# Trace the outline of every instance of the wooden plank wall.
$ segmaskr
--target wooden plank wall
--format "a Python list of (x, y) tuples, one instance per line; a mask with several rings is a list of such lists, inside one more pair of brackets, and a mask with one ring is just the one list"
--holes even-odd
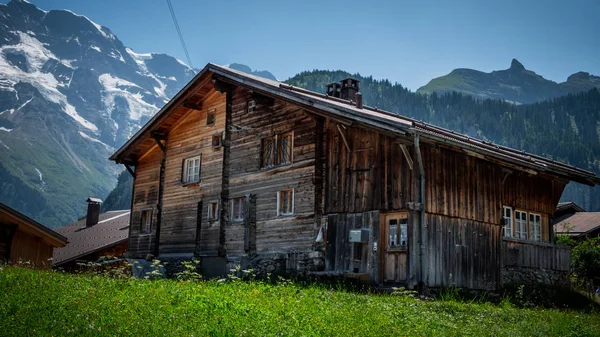
[[(305, 251), (310, 250), (317, 234), (315, 219), (315, 189), (314, 185), (315, 163), (316, 123), (313, 117), (296, 106), (276, 100), (272, 106), (258, 104), (254, 112), (247, 113), (247, 102), (252, 99), (249, 91), (242, 88), (236, 88), (233, 95), (231, 145), (230, 178), (230, 198), (255, 195), (256, 225), (253, 244), (257, 253), (266, 252), (285, 252), (289, 250)], [(293, 130), (293, 164), (261, 169), (261, 139), (269, 137)], [(245, 223), (230, 223), (226, 229), (226, 242), (228, 255), (242, 255), (246, 253), (244, 249)], [(277, 217), (277, 192), (285, 189), (294, 189), (294, 216)]]
[(425, 209), (427, 213), (443, 215), (450, 217), (455, 217), (493, 224), (501, 224), (501, 192), (502, 172), (501, 167), (477, 158), (445, 148), (426, 145), (421, 147), (426, 178), (426, 200)]
[[(167, 143), (163, 204), (163, 221), (161, 225), (160, 248), (160, 254), (185, 253), (192, 253), (196, 250), (197, 255), (213, 256), (217, 254), (219, 239), (219, 222), (209, 222), (207, 209), (209, 201), (219, 200), (221, 190), (222, 158), (222, 147), (213, 148), (212, 143), (213, 134), (222, 132), (225, 127), (225, 95), (211, 89), (202, 102), (202, 111), (188, 109), (187, 113), (179, 120), (169, 132)], [(197, 155), (201, 155), (200, 184), (182, 185), (183, 164), (185, 159)], [(215, 125), (207, 125), (207, 111), (215, 109)], [(200, 233), (200, 238), (196, 238), (197, 230), (197, 219), (198, 214), (202, 215)], [(204, 209), (198, 213), (199, 201)]]
[(11, 263), (15, 264), (22, 260), (24, 262), (29, 261), (37, 268), (48, 268), (51, 264), (50, 258), (52, 257), (53, 251), (53, 246), (45, 242), (40, 238), (17, 229), (12, 238), (10, 257)]
[(399, 210), (407, 208), (407, 204), (412, 198), (412, 173), (398, 144), (391, 138), (372, 130), (356, 127), (340, 127), (351, 151), (349, 152), (338, 128), (338, 124), (331, 122), (326, 125), (326, 149), (328, 153), (326, 161), (325, 213), (339, 213), (344, 212), (355, 213), (373, 210)]
[(439, 215), (426, 214), (427, 231), (428, 257), (425, 268), (425, 283), (430, 286), (448, 286), (467, 287), (473, 289), (495, 289), (500, 281), (500, 244), (502, 240), (501, 226), (467, 219), (462, 219)]
[[(153, 254), (153, 250), (156, 231), (156, 222), (158, 198), (160, 167), (160, 163), (163, 155), (162, 151), (156, 146), (140, 159), (136, 168), (136, 173), (132, 212), (129, 245), (129, 250), (134, 257), (142, 258), (149, 254)], [(143, 209), (153, 209), (152, 234), (142, 234), (141, 215)]]
[(529, 268), (546, 269), (561, 271), (570, 271), (570, 248), (561, 246), (539, 244), (527, 242), (519, 242), (511, 240), (503, 240), (502, 247), (503, 262), (504, 266), (521, 267)]
[[(373, 251), (373, 246), (377, 245), (379, 249), (384, 249), (379, 245), (380, 233), (380, 211), (371, 211), (362, 213), (345, 213), (329, 214), (327, 220), (326, 265), (325, 267), (327, 271), (350, 272), (369, 273), (372, 282), (378, 283), (379, 279), (379, 251)], [(369, 242), (362, 244), (360, 259), (355, 259), (355, 250), (358, 244), (349, 242), (349, 231), (353, 229), (362, 229), (369, 229)]]

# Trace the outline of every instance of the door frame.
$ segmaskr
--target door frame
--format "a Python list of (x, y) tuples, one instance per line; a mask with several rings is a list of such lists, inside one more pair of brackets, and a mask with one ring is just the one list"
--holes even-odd
[[(409, 263), (410, 237), (411, 232), (409, 220), (410, 218), (408, 210), (400, 210), (398, 211), (380, 212), (380, 236), (379, 240), (380, 244), (379, 253), (379, 275), (381, 284), (388, 282), (404, 282), (408, 280)], [(404, 253), (406, 256), (406, 276), (405, 280), (395, 281), (386, 281), (385, 277), (386, 269), (386, 256), (391, 253)], [(388, 248), (389, 233), (388, 218), (390, 217), (395, 217), (398, 219), (407, 219), (406, 240), (406, 247), (402, 248)], [(397, 227), (397, 233), (400, 233), (400, 223), (398, 220)]]

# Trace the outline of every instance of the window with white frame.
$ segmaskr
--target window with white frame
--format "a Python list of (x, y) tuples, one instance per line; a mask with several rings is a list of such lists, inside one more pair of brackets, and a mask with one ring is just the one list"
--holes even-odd
[(245, 217), (244, 216), (244, 203), (245, 197), (239, 197), (231, 200), (231, 220), (235, 222), (243, 221)]
[(530, 213), (529, 216), (530, 238), (534, 241), (541, 241), (541, 215), (539, 214)]
[(256, 109), (257, 104), (255, 100), (249, 100), (247, 104), (247, 110), (250, 114), (250, 112), (254, 112)]
[(407, 244), (407, 223), (408, 219), (406, 218), (401, 218), (400, 221), (400, 233), (399, 246), (405, 248), (406, 248)]
[(287, 215), (292, 215), (294, 211), (294, 190), (283, 190), (278, 192), (277, 198), (278, 208), (278, 216)]
[(200, 175), (201, 155), (191, 157), (184, 160), (183, 166), (182, 183), (186, 184), (198, 182), (200, 181)]
[(210, 221), (216, 221), (218, 218), (218, 214), (219, 210), (218, 205), (218, 201), (212, 201), (208, 203), (208, 213), (207, 213), (209, 222)]
[(527, 214), (526, 212), (520, 211), (515, 211), (515, 237), (521, 239), (527, 239), (528, 237)]
[(513, 220), (512, 209), (511, 207), (505, 207), (507, 206), (503, 207), (503, 222), (504, 236), (507, 237), (512, 237)]
[(146, 210), (142, 210), (141, 219), (141, 232), (147, 234), (151, 233), (152, 229), (152, 209), (148, 209)]

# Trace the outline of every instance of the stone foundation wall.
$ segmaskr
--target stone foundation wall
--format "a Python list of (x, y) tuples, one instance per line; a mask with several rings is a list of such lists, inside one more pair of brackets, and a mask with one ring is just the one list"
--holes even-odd
[(570, 282), (569, 271), (559, 271), (548, 269), (529, 268), (523, 267), (507, 266), (502, 269), (502, 284), (543, 284), (562, 287), (569, 286)]
[(265, 276), (269, 274), (305, 275), (309, 272), (323, 270), (325, 265), (323, 252), (319, 251), (311, 251), (309, 252), (271, 253), (267, 254), (260, 254), (250, 257), (242, 257), (238, 262), (233, 259), (230, 260), (228, 264), (231, 267), (237, 264), (242, 269), (253, 269), (256, 276)]

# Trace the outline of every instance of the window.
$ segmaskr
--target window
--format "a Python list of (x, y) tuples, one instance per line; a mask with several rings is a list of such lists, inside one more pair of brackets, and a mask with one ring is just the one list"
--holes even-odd
[(388, 242), (390, 248), (394, 248), (398, 247), (397, 234), (397, 219), (390, 219), (389, 222), (389, 238)]
[(182, 181), (185, 184), (194, 183), (200, 181), (200, 170), (201, 156), (194, 156), (196, 157), (191, 157), (184, 160), (183, 168)]
[(512, 237), (513, 219), (512, 212), (512, 208), (508, 207), (503, 207), (503, 222), (504, 236), (507, 237)]
[(271, 137), (265, 138), (262, 140), (261, 163), (261, 167), (269, 167), (279, 165), (291, 164), (293, 159), (292, 152), (293, 154), (293, 133), (291, 132)]
[(273, 156), (273, 150), (275, 142), (275, 141), (274, 137), (270, 137), (268, 138), (264, 138), (262, 141), (262, 167), (269, 167), (274, 165)]
[(220, 147), (222, 144), (222, 133), (219, 132), (212, 135), (212, 147)]
[(399, 246), (405, 248), (407, 245), (407, 218), (402, 218), (404, 219), (400, 219), (400, 235)]
[(281, 136), (278, 146), (278, 151), (277, 156), (278, 160), (278, 164), (290, 164), (292, 161), (293, 136), (292, 133), (286, 133)]
[(142, 210), (141, 219), (141, 232), (147, 234), (151, 233), (152, 229), (151, 227), (152, 223), (152, 211), (153, 210), (150, 209), (146, 210)]
[(388, 231), (389, 235), (388, 244), (389, 248), (407, 248), (407, 226), (408, 218), (401, 218), (399, 219), (390, 219), (388, 224), (389, 226)]
[(527, 226), (527, 213), (522, 211), (515, 211), (516, 224), (515, 233), (515, 237), (521, 239), (527, 239), (528, 235)]
[(212, 201), (208, 203), (208, 213), (207, 213), (209, 222), (210, 221), (214, 221), (218, 220), (218, 211), (219, 213), (218, 202), (216, 201)]
[(243, 221), (244, 219), (244, 197), (240, 197), (232, 199), (231, 204), (231, 220), (234, 221)]
[(247, 104), (247, 110), (249, 113), (252, 112), (256, 111), (256, 105), (257, 105), (255, 100), (250, 100)]
[(293, 190), (283, 190), (278, 193), (277, 199), (278, 205), (278, 216), (285, 215), (292, 215), (294, 210), (294, 195)]
[(533, 214), (531, 213), (529, 214), (530, 234), (530, 238), (534, 241), (541, 241), (541, 215), (537, 214)]
[(207, 126), (216, 124), (215, 123), (216, 115), (216, 109), (209, 109), (207, 113)]

